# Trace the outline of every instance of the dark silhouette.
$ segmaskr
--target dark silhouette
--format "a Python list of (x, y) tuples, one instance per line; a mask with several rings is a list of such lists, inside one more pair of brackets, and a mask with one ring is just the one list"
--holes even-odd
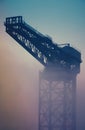
[(10, 17), (6, 18), (5, 27), (6, 25), (6, 32), (12, 37), (26, 50), (35, 58), (42, 64), (46, 67), (45, 68), (43, 72), (40, 72), (40, 77), (39, 96), (39, 130), (76, 130), (76, 77), (79, 72), (80, 72), (81, 54), (79, 51), (72, 47), (71, 47), (69, 43), (65, 44), (60, 44), (60, 45), (53, 42), (51, 37), (47, 36), (44, 35), (39, 32), (23, 21), (22, 16), (18, 16), (14, 17)]

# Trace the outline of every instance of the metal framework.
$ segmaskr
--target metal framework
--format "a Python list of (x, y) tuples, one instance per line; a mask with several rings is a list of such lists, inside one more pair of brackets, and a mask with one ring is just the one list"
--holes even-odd
[(43, 72), (40, 72), (40, 76), (39, 95), (39, 130), (76, 130), (76, 79), (77, 75), (80, 71), (81, 55), (81, 53), (74, 48), (69, 45), (71, 44), (55, 44), (49, 36), (46, 36), (42, 34), (23, 21), (22, 16), (18, 16), (14, 17), (10, 17), (6, 18), (5, 24), (6, 28), (6, 32), (12, 37), (26, 50), (35, 58), (42, 64), (46, 67), (45, 68)]
[[(40, 86), (39, 93), (40, 97), (39, 98), (39, 130), (76, 130), (76, 75), (72, 74), (69, 75), (69, 73), (65, 71), (59, 71), (57, 70), (55, 74), (55, 72), (49, 73), (48, 71), (42, 72), (40, 72)], [(51, 73), (51, 77), (50, 75)]]

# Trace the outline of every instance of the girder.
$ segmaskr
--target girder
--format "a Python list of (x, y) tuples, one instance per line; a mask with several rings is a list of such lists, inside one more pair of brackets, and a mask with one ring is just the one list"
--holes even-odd
[(42, 64), (45, 66), (48, 66), (53, 65), (57, 66), (58, 65), (63, 67), (61, 68), (68, 69), (70, 71), (75, 71), (75, 73), (78, 73), (80, 70), (81, 54), (75, 49), (69, 46), (71, 45), (67, 44), (63, 47), (58, 46), (58, 44), (54, 44), (54, 43), (51, 38), (48, 37), (44, 35), (39, 32), (23, 21), (22, 16), (17, 16), (15, 17), (10, 17), (6, 18), (5, 27), (6, 25), (6, 32), (17, 41), (20, 45), (24, 47), (25, 51), (26, 50), (35, 58)]
[[(55, 75), (53, 74), (54, 75), (54, 79), (51, 78), (51, 75), (49, 75), (49, 72), (45, 71), (44, 72), (40, 72), (40, 78), (39, 95), (39, 130), (76, 130), (76, 76), (72, 74), (70, 75), (69, 76), (68, 72), (61, 71), (56, 73)], [(56, 72), (51, 72), (54, 73)], [(63, 74), (63, 78), (62, 76)]]

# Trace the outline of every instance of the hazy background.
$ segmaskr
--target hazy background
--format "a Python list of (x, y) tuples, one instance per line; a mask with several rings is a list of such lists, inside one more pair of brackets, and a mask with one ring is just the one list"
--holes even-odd
[(55, 41), (58, 43), (64, 43), (69, 42), (73, 46), (77, 48), (81, 51), (82, 55), (81, 73), (78, 75), (77, 80), (77, 130), (84, 130), (85, 128), (85, 75), (84, 77), (85, 71), (85, 42), (85, 0), (0, 0), (0, 130), (1, 130), (5, 128), (17, 130), (27, 130), (25, 129), (33, 130), (37, 130), (38, 116), (38, 78), (39, 70), (43, 70), (43, 66), (38, 62), (12, 39), (9, 35), (5, 33), (5, 29), (4, 24), (5, 18), (9, 16), (13, 16), (22, 15), (27, 23), (29, 24), (44, 34), (46, 34), (50, 35), (53, 39)]

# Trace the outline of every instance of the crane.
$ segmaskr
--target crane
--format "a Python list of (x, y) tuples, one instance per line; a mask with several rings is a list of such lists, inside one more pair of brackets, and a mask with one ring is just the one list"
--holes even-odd
[(39, 97), (39, 130), (76, 130), (76, 125), (75, 127), (76, 121), (76, 113), (75, 115), (76, 103), (76, 77), (80, 70), (81, 57), (81, 53), (70, 45), (70, 43), (60, 44), (54, 43), (51, 37), (48, 36), (41, 33), (28, 24), (23, 20), (22, 16), (17, 16), (13, 17), (7, 17), (5, 22), (4, 24), (6, 28), (6, 32), (24, 48), (29, 53), (44, 66), (44, 68), (43, 72), (40, 72), (40, 78)]

